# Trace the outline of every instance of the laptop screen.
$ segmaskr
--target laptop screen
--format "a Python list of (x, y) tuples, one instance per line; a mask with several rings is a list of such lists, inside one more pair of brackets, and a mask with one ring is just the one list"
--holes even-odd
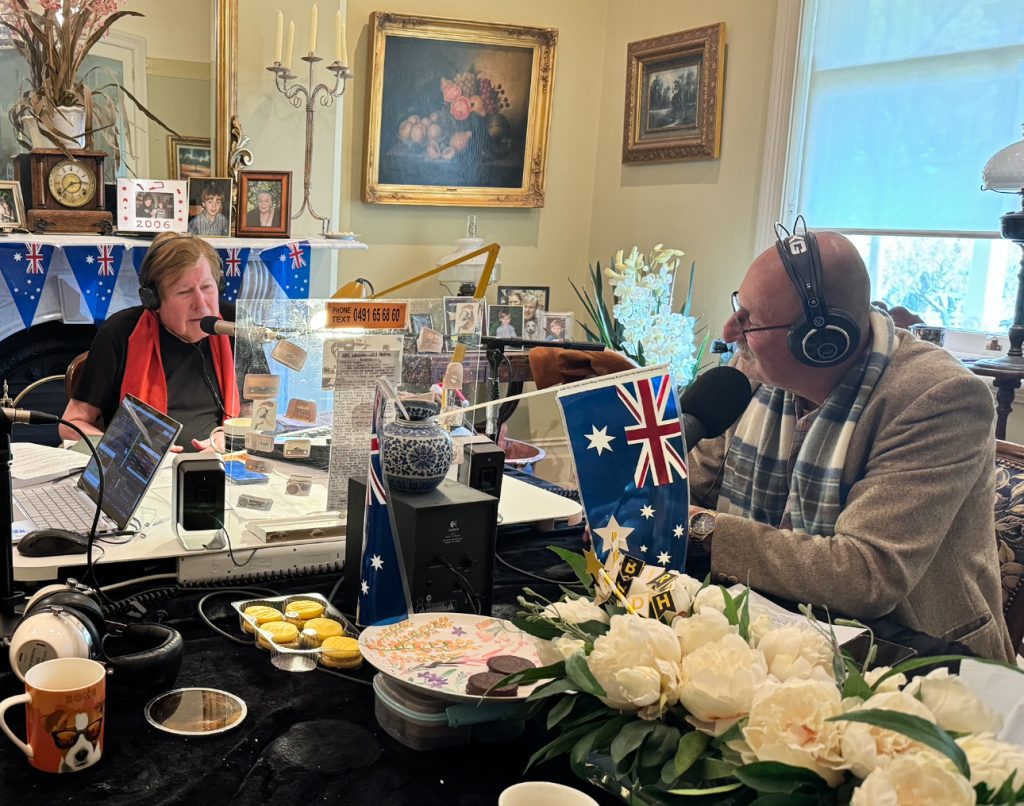
[[(126, 395), (96, 448), (103, 468), (104, 480), (103, 512), (123, 531), (154, 478), (161, 462), (181, 430), (181, 424), (132, 396)], [(95, 459), (91, 459), (78, 484), (93, 501), (97, 502), (98, 474)]]

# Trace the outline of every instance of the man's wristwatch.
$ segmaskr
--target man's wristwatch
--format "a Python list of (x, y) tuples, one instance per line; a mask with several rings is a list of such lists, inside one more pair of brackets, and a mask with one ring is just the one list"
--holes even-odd
[(689, 523), (689, 534), (690, 538), (699, 543), (704, 543), (713, 533), (716, 525), (717, 513), (705, 510), (694, 513), (690, 518)]

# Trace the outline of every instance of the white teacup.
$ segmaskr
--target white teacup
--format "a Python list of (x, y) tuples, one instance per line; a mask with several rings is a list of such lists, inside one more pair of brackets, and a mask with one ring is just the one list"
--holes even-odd
[(597, 802), (591, 797), (580, 791), (564, 785), (545, 781), (526, 781), (507, 788), (499, 795), (498, 806), (598, 806)]

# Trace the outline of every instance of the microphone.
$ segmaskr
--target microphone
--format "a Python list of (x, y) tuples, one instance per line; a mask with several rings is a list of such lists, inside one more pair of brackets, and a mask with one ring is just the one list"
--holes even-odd
[(751, 400), (753, 395), (748, 378), (741, 372), (730, 366), (720, 366), (711, 369), (699, 376), (679, 400), (681, 424), (688, 452), (701, 440), (722, 435), (744, 412)]
[(270, 328), (258, 326), (236, 326), (234, 322), (229, 322), (214, 316), (208, 316), (200, 319), (199, 326), (202, 331), (210, 335), (225, 335), (231, 337), (239, 335), (261, 341), (286, 340), (285, 336)]
[(60, 419), (58, 416), (43, 412), (25, 409), (2, 407), (0, 410), (1, 415), (10, 423), (33, 424), (46, 424), (59, 423)]

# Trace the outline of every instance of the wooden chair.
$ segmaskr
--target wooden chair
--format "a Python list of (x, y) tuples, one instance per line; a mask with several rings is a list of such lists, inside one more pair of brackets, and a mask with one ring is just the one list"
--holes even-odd
[(73, 397), (73, 393), (84, 366), (85, 361), (88, 356), (88, 350), (72, 359), (67, 368), (64, 378), (66, 396), (69, 402)]
[(995, 535), (997, 542), (1001, 573), (1004, 615), (1015, 651), (1021, 651), (1021, 645), (1024, 638), (1024, 445), (996, 439)]

